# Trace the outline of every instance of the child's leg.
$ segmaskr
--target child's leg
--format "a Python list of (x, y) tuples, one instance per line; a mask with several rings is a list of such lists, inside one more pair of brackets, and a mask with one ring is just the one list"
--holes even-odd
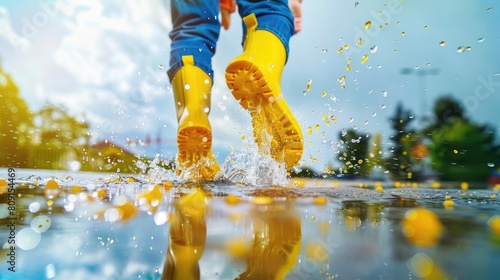
[(239, 11), (244, 20), (244, 52), (230, 63), (226, 70), (226, 81), (234, 96), (244, 108), (250, 112), (254, 129), (254, 137), (261, 153), (270, 154), (279, 162), (284, 162), (287, 169), (298, 164), (303, 152), (303, 141), (301, 128), (290, 110), (282, 95), (280, 85), (283, 68), (287, 59), (289, 42), (294, 31), (293, 16), (288, 6), (288, 0), (274, 1), (258, 1), (242, 0), (238, 2)]
[(170, 68), (168, 73), (173, 89), (179, 127), (177, 135), (178, 155), (177, 159), (179, 164), (177, 171), (187, 180), (196, 180), (203, 179), (212, 180), (220, 168), (211, 151), (212, 139), (211, 127), (208, 118), (210, 107), (210, 99), (213, 73), (211, 63), (211, 59), (215, 52), (216, 43), (219, 35), (220, 24), (217, 18), (219, 11), (219, 0), (171, 0), (171, 8), (173, 28), (170, 34), (171, 41)]

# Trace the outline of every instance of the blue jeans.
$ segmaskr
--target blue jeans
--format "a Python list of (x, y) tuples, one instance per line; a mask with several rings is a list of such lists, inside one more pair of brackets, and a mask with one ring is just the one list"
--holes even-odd
[[(189, 55), (193, 55), (195, 65), (202, 69), (213, 79), (213, 73), (211, 61), (216, 49), (216, 45), (221, 27), (219, 20), (219, 0), (171, 0), (171, 12), (173, 28), (169, 35), (171, 39), (170, 66), (168, 73), (170, 80), (182, 66), (182, 56)], [(287, 56), (289, 51), (289, 41), (294, 32), (293, 16), (288, 6), (288, 0), (237, 0), (238, 9), (239, 13), (242, 18), (250, 14), (254, 13), (258, 21), (257, 29), (270, 31), (278, 37), (282, 42), (285, 48)], [(247, 29), (243, 23), (244, 37)]]

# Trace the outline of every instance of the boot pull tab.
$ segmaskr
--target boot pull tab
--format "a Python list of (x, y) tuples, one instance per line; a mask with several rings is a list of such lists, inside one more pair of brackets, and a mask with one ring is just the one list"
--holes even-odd
[(243, 20), (248, 30), (255, 30), (256, 26), (257, 28), (258, 23), (257, 19), (254, 13), (253, 13), (244, 17)]
[(193, 55), (184, 55), (186, 56), (182, 56), (182, 60), (183, 66), (190, 65), (195, 65), (194, 63), (194, 59)]

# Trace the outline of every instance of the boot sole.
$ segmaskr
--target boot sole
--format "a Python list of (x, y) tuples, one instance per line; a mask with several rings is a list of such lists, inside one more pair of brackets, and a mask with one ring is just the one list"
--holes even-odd
[[(260, 150), (271, 154), (272, 157), (279, 162), (285, 162), (287, 169), (297, 165), (303, 154), (303, 140), (301, 131), (299, 125), (282, 96), (278, 86), (271, 83), (266, 77), (261, 68), (252, 62), (243, 59), (234, 61), (227, 67), (225, 76), (227, 85), (231, 90), (233, 95), (239, 102), (241, 106), (251, 114), (252, 120), (254, 138)], [(270, 135), (273, 139), (268, 139)]]
[(211, 130), (204, 127), (196, 126), (189, 126), (191, 127), (180, 128), (177, 135), (178, 156), (178, 160), (180, 164), (181, 170), (195, 167), (194, 173), (191, 179), (196, 180), (202, 178), (206, 180), (213, 180), (220, 168), (217, 162), (213, 156), (211, 148), (212, 144), (212, 137)]

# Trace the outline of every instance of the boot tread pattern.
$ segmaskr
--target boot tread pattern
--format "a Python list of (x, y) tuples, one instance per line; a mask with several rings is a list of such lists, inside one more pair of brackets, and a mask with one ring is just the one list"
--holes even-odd
[[(251, 114), (252, 120), (254, 138), (260, 150), (265, 149), (269, 149), (267, 153), (280, 162), (285, 162), (286, 168), (288, 169), (297, 164), (301, 157), (303, 152), (303, 142), (300, 127), (281, 95), (279, 88), (268, 81), (260, 67), (250, 61), (242, 60), (238, 60), (233, 62), (227, 67), (225, 76), (227, 85), (231, 90), (233, 95), (239, 102), (241, 106)], [(271, 144), (269, 142), (268, 135), (272, 135)], [(276, 145), (272, 145), (275, 140)]]

